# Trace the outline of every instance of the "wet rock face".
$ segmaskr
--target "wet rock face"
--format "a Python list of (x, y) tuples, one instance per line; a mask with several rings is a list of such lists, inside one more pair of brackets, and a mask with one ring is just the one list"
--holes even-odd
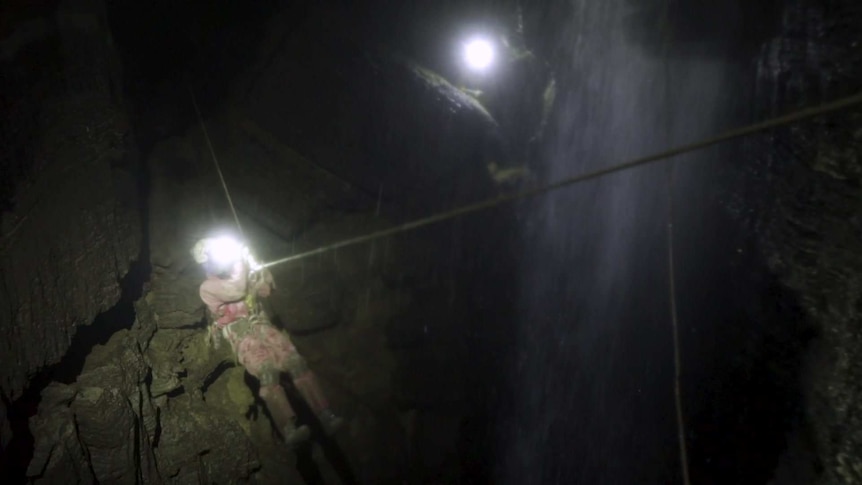
[[(805, 400), (805, 426), (790, 442), (788, 453), (776, 475), (776, 483), (859, 483), (862, 479), (862, 363), (860, 292), (862, 269), (862, 187), (860, 156), (862, 152), (862, 117), (856, 109), (785, 129), (764, 142), (768, 154), (759, 167), (763, 176), (758, 190), (775, 198), (758, 225), (770, 265), (797, 294), (819, 334), (807, 354), (805, 375), (802, 383)], [(766, 45), (760, 62), (760, 99), (773, 105), (811, 104), (853, 93), (862, 78), (862, 57), (858, 49), (862, 27), (862, 12), (856, 3), (835, 0), (814, 5), (810, 2), (792, 2), (784, 17), (784, 34)]]
[[(128, 123), (116, 92), (115, 53), (110, 49), (105, 20), (97, 3), (65, 1), (46, 17), (31, 20), (46, 23), (51, 28), (29, 30), (28, 23), (22, 21), (22, 35), (2, 39), (4, 56), (0, 61), (3, 73), (0, 89), (2, 148), (0, 154), (4, 183), (0, 243), (0, 311), (4, 316), (0, 321), (0, 365), (3, 369), (0, 392), (11, 401), (20, 395), (30, 377), (45, 366), (56, 363), (65, 354), (77, 329), (116, 304), (121, 294), (120, 282), (139, 253), (141, 238), (133, 150), (130, 144)], [(15, 4), (0, 6), (0, 16)]]
[(260, 62), (243, 81), (242, 89), (237, 89), (237, 107), (243, 116), (373, 198), (381, 192), (384, 199), (419, 214), (485, 198), (495, 189), (487, 174), (485, 151), (499, 142), (496, 122), (477, 101), (442, 77), (408, 60), (368, 48), (354, 38), (356, 27), (343, 11), (330, 7), (314, 7), (301, 24), (292, 24), (287, 13), (274, 17), (269, 27)]

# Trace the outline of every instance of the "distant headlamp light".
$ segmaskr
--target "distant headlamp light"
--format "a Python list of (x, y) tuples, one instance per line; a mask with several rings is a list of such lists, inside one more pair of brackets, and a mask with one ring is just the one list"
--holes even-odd
[(493, 45), (488, 40), (481, 38), (476, 38), (467, 42), (464, 46), (464, 60), (470, 68), (479, 71), (486, 70), (493, 62), (495, 58), (495, 51)]

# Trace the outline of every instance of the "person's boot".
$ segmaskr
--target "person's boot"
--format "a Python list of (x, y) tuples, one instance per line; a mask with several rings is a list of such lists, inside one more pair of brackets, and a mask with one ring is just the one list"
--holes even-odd
[(310, 438), (311, 433), (309, 427), (305, 425), (302, 425), (298, 427), (295, 424), (291, 423), (283, 427), (281, 431), (284, 442), (290, 447), (294, 447)]
[(327, 435), (331, 436), (344, 425), (345, 421), (344, 419), (336, 415), (329, 409), (324, 409), (318, 416), (319, 421), (320, 421), (324, 431)]

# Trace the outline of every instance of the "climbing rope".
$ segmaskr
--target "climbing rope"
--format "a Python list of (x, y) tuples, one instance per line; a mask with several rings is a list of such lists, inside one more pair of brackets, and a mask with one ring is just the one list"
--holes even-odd
[[(667, 250), (668, 280), (668, 296), (673, 347), (674, 375), (673, 382), (678, 448), (682, 485), (691, 485), (689, 470), (687, 444), (682, 402), (681, 367), (681, 352), (676, 295), (674, 239), (674, 233), (673, 229), (674, 219), (673, 203), (674, 197), (674, 174), (675, 162), (672, 158), (667, 165), (667, 223), (666, 228)], [(664, 4), (663, 15), (660, 27), (663, 39), (664, 95), (668, 103), (665, 122), (665, 135), (666, 143), (672, 144), (672, 125), (673, 121), (670, 103), (672, 98), (670, 54), (669, 50), (673, 39), (673, 32), (670, 26), (670, 9), (672, 0), (666, 0)]]
[(186, 85), (188, 90), (199, 122), (201, 127), (210, 152), (226, 198), (232, 213), (240, 235), (243, 240), (245, 239), (242, 227), (236, 210), (231, 197), (222, 171), (216, 155), (207, 129), (203, 119), (193, 90), (190, 83), (187, 79)]
[(680, 458), (683, 484), (690, 485), (684, 422), (682, 409), (681, 374), (681, 355), (677, 307), (676, 300), (675, 267), (673, 235), (673, 164), (668, 168), (668, 194), (667, 209), (668, 213), (667, 234), (667, 248), (670, 313), (673, 337), (674, 363), (674, 393)]
[(262, 269), (299, 260), (345, 247), (391, 236), (459, 217), (468, 214), (492, 208), (512, 201), (539, 196), (562, 188), (653, 163), (716, 145), (724, 142), (758, 133), (796, 122), (845, 109), (862, 104), (862, 92), (842, 99), (815, 107), (805, 109), (733, 130), (728, 131), (711, 138), (667, 150), (659, 153), (638, 158), (609, 167), (589, 172), (537, 187), (498, 196), (409, 222), (390, 228), (343, 240), (263, 264)]
[[(260, 269), (295, 261), (341, 248), (372, 241), (402, 233), (501, 205), (512, 201), (534, 197), (579, 183), (632, 169), (703, 149), (728, 141), (852, 107), (862, 104), (862, 92), (821, 106), (804, 109), (758, 123), (725, 132), (714, 137), (632, 160), (544, 185), (495, 197), (379, 231), (347, 239), (263, 264)], [(681, 393), (681, 358), (676, 293), (673, 236), (673, 160), (667, 171), (668, 199), (667, 246), (669, 285), (669, 299), (673, 337), (674, 361), (674, 395), (682, 479), (683, 485), (690, 485)], [(188, 89), (229, 205), (240, 233), (244, 237), (241, 225), (191, 86), (187, 83)], [(666, 82), (669, 82), (669, 70), (666, 74)], [(670, 132), (668, 120), (667, 130), (668, 140)]]

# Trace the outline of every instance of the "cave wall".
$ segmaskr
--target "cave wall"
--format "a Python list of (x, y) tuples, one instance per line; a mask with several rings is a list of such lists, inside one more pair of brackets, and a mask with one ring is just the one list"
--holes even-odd
[[(113, 305), (120, 296), (119, 280), (142, 248), (133, 173), (134, 159), (117, 84), (112, 50), (98, 2), (62, 2), (57, 14), (34, 18), (30, 30), (1, 46), (0, 65), (13, 75), (3, 78), (0, 98), (4, 111), (15, 115), (2, 119), (4, 173), (14, 173), (14, 184), (4, 186), (0, 262), (4, 287), (0, 293), (3, 379), (0, 388), (9, 400), (19, 396), (34, 372), (62, 358), (76, 329)], [(176, 159), (194, 158), (197, 168), (208, 163), (199, 132), (153, 156), (163, 162), (151, 205), (157, 215), (149, 222), (155, 236), (153, 262), (160, 266), (148, 299), (138, 303), (137, 328), (116, 334), (106, 346), (95, 350), (76, 387), (53, 383), (42, 395), (42, 412), (31, 424), (41, 440), (30, 472), (48, 482), (58, 477), (108, 481), (161, 480), (178, 481), (247, 475), (258, 467), (259, 453), (247, 440), (263, 427), (249, 429), (240, 415), (226, 417), (211, 413), (220, 398), (229, 412), (249, 405), (249, 393), (237, 368), (216, 374), (217, 357), (206, 358), (197, 324), (202, 314), (193, 292), (200, 277), (188, 261), (187, 247), (200, 228), (178, 235), (179, 222), (206, 219), (206, 208), (178, 202), (180, 193), (196, 199), (177, 173)], [(860, 218), (860, 117), (848, 113), (758, 139), (754, 152), (771, 154), (760, 161), (766, 178), (757, 189), (775, 197), (756, 227), (772, 267), (799, 295), (821, 334), (808, 357), (806, 434), (812, 442), (801, 474), (786, 459), (776, 475), (777, 483), (808, 483), (806, 472), (823, 468), (820, 483), (858, 483), (862, 478), (859, 399), (862, 392), (862, 342), (859, 337)], [(861, 28), (859, 7), (836, 0), (814, 9), (797, 2), (785, 13), (785, 35), (770, 42), (761, 54), (761, 109), (768, 112), (789, 104), (808, 104), (845, 94), (860, 84), (860, 56), (852, 35)], [(379, 430), (374, 415), (361, 407), (389, 400), (387, 385), (390, 369), (363, 368), (367, 379), (357, 378), (354, 366), (368, 358), (346, 353), (347, 342), (368, 329), (356, 323), (338, 328), (339, 340), (326, 333), (303, 339), (315, 366), (347, 389), (353, 410), (352, 436)], [(239, 153), (230, 180), (240, 183), (239, 199), (250, 214), (262, 215), (252, 188), (278, 182), (243, 170)], [(435, 428), (434, 420), (415, 420), (416, 409), (402, 416), (410, 428)], [(266, 131), (243, 116), (235, 122), (253, 136)], [(375, 184), (368, 183), (364, 213), (371, 220)], [(307, 313), (327, 316), (327, 301), (320, 301)], [(196, 392), (206, 381), (211, 387), (205, 406)], [(300, 209), (297, 202), (275, 198), (271, 204)], [(308, 246), (334, 237), (312, 232)], [(271, 226), (283, 226), (284, 213), (273, 212)], [(261, 116), (262, 126), (290, 138)], [(371, 460), (376, 449), (367, 446), (360, 460)], [(240, 441), (241, 456), (233, 461), (222, 460), (235, 452)], [(64, 444), (67, 454), (52, 453), (57, 442)], [(108, 422), (90, 419), (106, 409)], [(349, 442), (354, 451), (366, 443), (358, 439)], [(417, 347), (405, 344), (404, 353), (417, 354)], [(171, 212), (178, 205), (195, 214)], [(291, 220), (317, 219), (291, 213)], [(5, 444), (9, 431), (5, 424), (0, 433)], [(326, 140), (316, 140), (319, 150), (326, 150)], [(424, 326), (414, 322), (419, 341)], [(206, 189), (217, 194), (219, 187), (210, 183)], [(274, 90), (256, 95), (268, 100)], [(406, 322), (391, 326), (405, 332)], [(380, 448), (396, 448), (390, 443), (377, 443)], [(426, 404), (442, 398), (429, 395)]]
[[(212, 350), (204, 340), (203, 308), (196, 291), (203, 274), (187, 252), (195, 240), (213, 227), (232, 224), (204, 139), (196, 120), (179, 136), (162, 140), (154, 135), (146, 163), (146, 210), (138, 215), (134, 184), (120, 185), (105, 177), (133, 171), (122, 103), (110, 94), (118, 85), (112, 60), (96, 62), (106, 47), (93, 41), (107, 32), (97, 29), (90, 40), (101, 49), (79, 47), (81, 32), (58, 38), (44, 48), (62, 51), (67, 44), (79, 46), (56, 61), (65, 69), (58, 74), (57, 98), (68, 104), (82, 97), (88, 110), (66, 111), (49, 120), (58, 140), (67, 141), (76, 123), (101, 119), (97, 107), (111, 108), (123, 125), (105, 124), (84, 133), (77, 153), (65, 148), (61, 155), (87, 156), (91, 136), (116, 136), (107, 168), (93, 163), (79, 165), (89, 177), (61, 193), (42, 172), (20, 163), (21, 179), (51, 195), (50, 203), (65, 197), (62, 211), (38, 213), (40, 226), (19, 235), (21, 249), (59, 216), (78, 229), (85, 220), (90, 226), (80, 232), (95, 254), (125, 262), (139, 253), (153, 268), (142, 298), (134, 303), (135, 321), (131, 328), (110, 324), (98, 328), (106, 341), (78, 349), (88, 354), (79, 374), (41, 389), (38, 412), (28, 420), (35, 447), (25, 475), (36, 483), (244, 481), (253, 478), (259, 483), (300, 483), (299, 473), (313, 483), (315, 473), (349, 482), (353, 473), (361, 483), (394, 483), (410, 469), (432, 476), (457, 474), (456, 437), (466, 398), (450, 340), (463, 333), (458, 320), (441, 318), (451, 312), (452, 302), (434, 318), (428, 307), (405, 310), (411, 300), (405, 281), (425, 292), (454, 291), (426, 254), (413, 255), (423, 236), (403, 237), (397, 242), (340, 250), (333, 257), (275, 270), (283, 295), (272, 302), (285, 327), (298, 333), (294, 341), (324, 381), (332, 401), (350, 423), (338, 439), (314, 448), (292, 453), (278, 442), (241, 368), (235, 366), (226, 348)], [(245, 226), (262, 258), (276, 257), (389, 225), (375, 210), (377, 201), (310, 162), (248, 118), (228, 115), (205, 119)], [(445, 113), (448, 101), (438, 102), (429, 77), (390, 66), (385, 74), (391, 84), (420, 92), (426, 104)], [(73, 293), (95, 308), (64, 307), (86, 324), (116, 302), (121, 289), (101, 282), (106, 297), (92, 299), (82, 284)], [(120, 219), (100, 225), (75, 203), (97, 198), (106, 188), (129, 199), (101, 201)], [(74, 75), (107, 78), (107, 94), (62, 90)], [(90, 233), (111, 241), (142, 240), (137, 215), (144, 218), (146, 247), (130, 246), (121, 256)], [(134, 100), (155, 107), (155, 119), (170, 118), (168, 100), (152, 97)], [(429, 386), (418, 385), (417, 376), (447, 385), (445, 400)], [(56, 357), (34, 364), (34, 370), (63, 356), (73, 333), (70, 329)], [(69, 274), (62, 260), (44, 270), (46, 274)], [(176, 81), (177, 98), (191, 108), (184, 84)], [(447, 260), (452, 237), (445, 232), (446, 249), (434, 257)], [(36, 22), (50, 32), (54, 13)], [(77, 270), (103, 268), (82, 258)], [(15, 56), (18, 62), (43, 60), (37, 54)], [(136, 128), (154, 119), (133, 113)], [(207, 89), (198, 90), (206, 114)], [(116, 283), (123, 273), (119, 270), (105, 279)], [(28, 132), (39, 140), (41, 123)], [(333, 140), (316, 140), (318, 148), (333, 144)], [(24, 387), (31, 371), (19, 379)], [(74, 16), (79, 24), (91, 17)], [(407, 104), (398, 113), (410, 114)], [(349, 125), (362, 125), (360, 116)]]
[[(760, 216), (754, 225), (771, 268), (798, 297), (818, 336), (807, 351), (801, 387), (804, 395), (804, 423), (788, 440), (788, 449), (776, 472), (774, 484), (843, 483), (862, 483), (862, 319), (860, 294), (862, 275), (862, 117), (858, 108), (786, 128), (749, 142), (748, 152), (765, 154), (750, 169), (749, 201), (761, 200)], [(803, 1), (788, 2), (783, 18), (782, 34), (764, 45), (758, 65), (758, 98), (760, 111), (773, 114), (781, 106), (811, 105), (857, 93), (862, 79), (862, 53), (859, 48), (862, 25), (862, 7), (856, 2), (832, 0), (818, 3)]]
[[(0, 111), (0, 135), (3, 147), (0, 151), (4, 183), (0, 244), (0, 314), (0, 365), (3, 369), (0, 391), (7, 404), (21, 396), (30, 378), (65, 355), (78, 328), (91, 323), (95, 317), (113, 307), (121, 296), (121, 280), (142, 248), (136, 180), (136, 161), (118, 84), (120, 75), (101, 1), (71, 0), (58, 2), (4, 2), (0, 16), (17, 20), (5, 26), (0, 63)], [(10, 434), (3, 432), (4, 446)]]
[[(438, 74), (397, 52), (398, 46), (373, 45), (343, 6), (325, 3), (309, 7), (300, 22), (288, 8), (274, 16), (265, 27), (266, 35), (254, 66), (239, 81), (233, 95), (236, 113), (298, 151), (318, 165), (375, 199), (381, 193), (383, 201), (401, 207), (401, 212), (417, 217), (494, 195), (497, 188), (489, 176), (487, 162), (503, 163), (499, 148), (500, 136), (498, 124), (479, 102)], [(490, 159), (491, 148), (498, 148), (495, 159)]]

